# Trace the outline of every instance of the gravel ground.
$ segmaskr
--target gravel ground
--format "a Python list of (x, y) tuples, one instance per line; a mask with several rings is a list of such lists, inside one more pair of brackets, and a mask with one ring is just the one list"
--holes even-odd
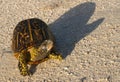
[[(10, 0), (0, 0), (0, 82), (120, 82), (120, 0), (64, 0)], [(58, 51), (62, 54), (64, 58), (62, 61), (50, 59), (50, 60), (44, 62), (33, 68), (31, 68), (31, 70), (34, 74), (30, 77), (26, 76), (26, 77), (21, 76), (17, 67), (18, 61), (14, 58), (13, 53), (11, 49), (11, 40), (13, 31), (17, 23), (20, 21), (29, 18), (38, 18), (43, 20), (47, 23), (54, 34), (56, 38)]]

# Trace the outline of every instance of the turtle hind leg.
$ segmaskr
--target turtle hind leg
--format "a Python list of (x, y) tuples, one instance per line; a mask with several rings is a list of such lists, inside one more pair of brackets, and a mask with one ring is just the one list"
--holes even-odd
[(27, 64), (25, 54), (24, 53), (20, 53), (19, 58), (18, 69), (19, 67), (20, 73), (20, 74), (24, 76), (29, 75), (31, 74), (29, 73)]

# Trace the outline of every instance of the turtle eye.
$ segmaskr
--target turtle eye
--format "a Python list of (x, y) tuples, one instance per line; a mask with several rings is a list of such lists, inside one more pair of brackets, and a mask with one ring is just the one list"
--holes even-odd
[(46, 46), (42, 46), (42, 48), (40, 49), (45, 50), (46, 48)]

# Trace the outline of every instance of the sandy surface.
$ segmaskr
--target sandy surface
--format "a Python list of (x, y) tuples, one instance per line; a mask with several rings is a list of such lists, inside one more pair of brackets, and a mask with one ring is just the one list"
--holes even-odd
[[(65, 0), (0, 0), (0, 82), (120, 82), (120, 0)], [(35, 68), (36, 67), (30, 69), (34, 74), (30, 77), (25, 77), (21, 76), (17, 67), (18, 62), (13, 56), (13, 54), (11, 50), (11, 40), (13, 31), (15, 27), (18, 22), (24, 19), (32, 18), (36, 18), (35, 17), (43, 20), (47, 23), (54, 34), (57, 40), (57, 47), (59, 51), (63, 54), (64, 58), (62, 61), (57, 60), (53, 60), (51, 59), (40, 64)]]

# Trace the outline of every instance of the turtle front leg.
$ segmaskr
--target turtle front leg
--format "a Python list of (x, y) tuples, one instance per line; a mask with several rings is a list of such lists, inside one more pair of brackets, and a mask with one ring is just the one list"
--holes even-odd
[(25, 52), (21, 52), (19, 55), (19, 60), (18, 67), (20, 71), (20, 74), (24, 76), (31, 74), (29, 73), (27, 64), (26, 60), (26, 56)]
[(58, 54), (56, 55), (55, 53), (51, 53), (51, 55), (50, 53), (48, 57), (51, 59), (57, 59), (62, 60), (64, 58), (60, 55), (62, 54)]
[(51, 59), (57, 59), (62, 60), (63, 58), (61, 54), (57, 51), (55, 46), (54, 46), (51, 51), (51, 52), (48, 57)]

